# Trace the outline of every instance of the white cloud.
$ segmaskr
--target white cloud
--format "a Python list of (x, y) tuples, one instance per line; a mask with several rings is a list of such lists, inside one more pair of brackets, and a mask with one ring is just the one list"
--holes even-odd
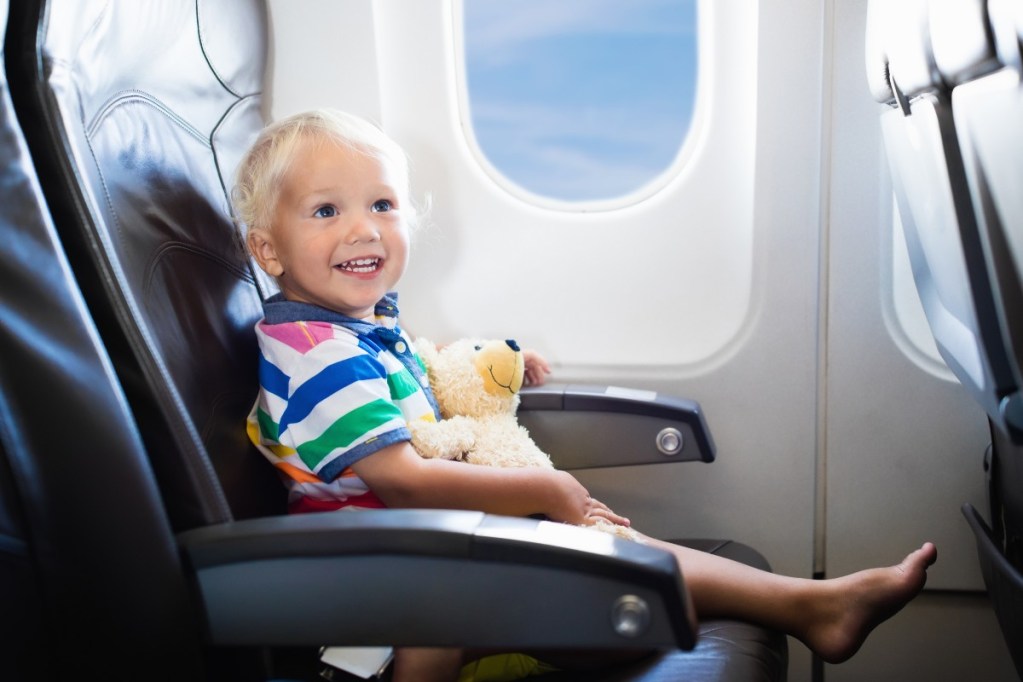
[[(632, 36), (677, 36), (679, 46), (695, 41), (695, 0), (465, 0), (467, 54), (474, 76), (489, 84), (485, 90), (474, 89), (470, 98), (473, 122), (482, 152), (512, 180), (537, 193), (563, 199), (614, 197), (636, 190), (668, 168), (680, 146), (689, 119), (664, 85), (678, 74), (682, 86), (696, 74), (686, 71), (694, 65), (681, 61), (667, 74), (643, 61), (651, 57), (642, 50), (621, 50), (616, 78), (632, 70), (636, 87), (608, 87), (606, 102), (596, 106), (591, 87), (584, 103), (576, 97), (581, 91), (574, 86), (593, 78), (593, 72), (575, 72), (581, 62), (562, 58), (554, 39), (588, 38), (605, 49), (616, 38)], [(486, 81), (490, 67), (511, 67), (495, 73), (494, 81)], [(527, 84), (536, 77), (542, 88), (533, 90)], [(580, 47), (580, 40), (565, 41), (566, 46)], [(551, 85), (564, 78), (562, 89)]]
[[(695, 12), (679, 12), (680, 0), (514, 0), (463, 0), (467, 4), (465, 35), (468, 51), (490, 63), (500, 63), (516, 57), (529, 48), (530, 43), (550, 37), (606, 33), (642, 35), (691, 34), (695, 32), (695, 26), (671, 18), (682, 16), (695, 16)], [(692, 4), (697, 0), (681, 0)]]
[[(677, 149), (666, 148), (666, 144), (681, 144), (683, 122), (669, 117), (648, 120), (638, 126), (634, 111), (624, 107), (592, 111), (590, 116), (575, 115), (556, 105), (517, 104), (487, 106), (473, 115), (484, 139), (479, 140), (483, 153), (512, 180), (539, 194), (565, 199), (610, 197), (628, 193), (652, 180), (669, 166)], [(613, 138), (615, 151), (599, 141)], [(657, 151), (657, 159), (652, 161), (651, 150)], [(495, 131), (490, 136), (484, 131)]]

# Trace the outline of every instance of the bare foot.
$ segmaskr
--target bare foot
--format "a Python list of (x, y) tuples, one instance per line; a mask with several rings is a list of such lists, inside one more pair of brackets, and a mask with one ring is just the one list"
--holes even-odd
[(898, 565), (882, 568), (869, 569), (831, 580), (821, 581), (820, 585), (831, 598), (818, 599), (815, 607), (819, 609), (805, 635), (799, 638), (823, 660), (829, 663), (841, 663), (856, 653), (873, 629), (899, 611), (923, 589), (927, 577), (926, 570), (938, 558), (935, 546), (928, 542), (919, 549), (911, 553)]

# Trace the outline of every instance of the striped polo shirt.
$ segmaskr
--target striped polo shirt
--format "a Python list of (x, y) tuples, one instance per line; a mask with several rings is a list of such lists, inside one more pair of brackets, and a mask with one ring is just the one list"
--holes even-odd
[(436, 421), (440, 416), (424, 368), (407, 334), (398, 327), (396, 297), (389, 294), (376, 307), (376, 323), (354, 319), (314, 305), (287, 301), (279, 294), (264, 302), (264, 318), (255, 327), (260, 349), (259, 372), (260, 392), (247, 421), (248, 437), (281, 474), (289, 490), (289, 506), (292, 511), (326, 510), (347, 507), (379, 507), (384, 505), (352, 471), (350, 465), (394, 443), (411, 440), (407, 424), (414, 420)]

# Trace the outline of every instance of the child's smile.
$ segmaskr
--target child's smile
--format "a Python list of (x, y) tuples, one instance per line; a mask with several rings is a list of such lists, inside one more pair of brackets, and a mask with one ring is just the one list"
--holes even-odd
[(344, 262), (335, 267), (339, 268), (344, 271), (356, 274), (371, 274), (376, 272), (380, 266), (381, 260), (378, 258), (366, 258), (362, 259), (355, 259)]

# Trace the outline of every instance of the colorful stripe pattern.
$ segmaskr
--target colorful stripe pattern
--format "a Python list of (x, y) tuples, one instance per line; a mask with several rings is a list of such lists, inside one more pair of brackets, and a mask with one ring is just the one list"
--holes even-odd
[(350, 470), (351, 465), (385, 447), (411, 438), (407, 425), (412, 420), (435, 421), (438, 417), (423, 367), (407, 335), (394, 324), (394, 318), (378, 319), (385, 324), (374, 325), (364, 322), (292, 320), (270, 323), (271, 315), (255, 326), (261, 352), (259, 364), (260, 393), (247, 421), (249, 438), (279, 471), (289, 488), (289, 504), (298, 508), (320, 505), (339, 507), (367, 499), (368, 487)]

